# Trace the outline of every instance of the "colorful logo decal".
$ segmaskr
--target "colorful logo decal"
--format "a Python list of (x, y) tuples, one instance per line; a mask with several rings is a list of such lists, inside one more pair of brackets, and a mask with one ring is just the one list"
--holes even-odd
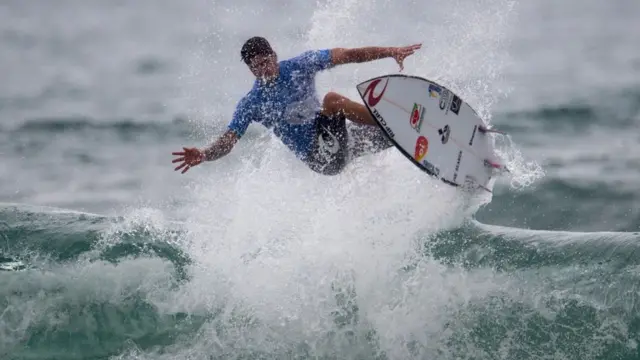
[(428, 151), (428, 142), (427, 138), (423, 136), (419, 136), (416, 142), (415, 147), (414, 158), (419, 162), (424, 158)]
[(364, 92), (363, 94), (363, 98), (367, 96), (367, 101), (368, 105), (372, 107), (376, 106), (383, 96), (388, 84), (389, 79), (385, 79), (387, 80), (384, 86), (384, 87), (378, 96), (375, 96), (374, 93), (376, 86), (380, 83), (382, 79), (376, 79), (369, 84), (367, 88)]
[(438, 97), (441, 92), (441, 88), (439, 86), (432, 84), (430, 84), (428, 90), (431, 97)]
[(419, 132), (426, 110), (422, 105), (415, 103), (414, 104), (414, 105), (410, 115), (410, 124), (412, 128)]

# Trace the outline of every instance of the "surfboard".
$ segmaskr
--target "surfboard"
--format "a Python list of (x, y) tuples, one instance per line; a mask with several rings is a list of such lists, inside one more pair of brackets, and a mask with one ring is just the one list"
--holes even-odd
[(470, 189), (481, 189), (491, 193), (497, 176), (504, 171), (508, 171), (495, 154), (491, 133), (502, 133), (485, 126), (483, 121), (472, 107), (456, 94), (447, 88), (435, 82), (416, 76), (394, 74), (373, 78), (356, 85), (357, 89), (365, 105), (381, 129), (398, 150), (420, 169), (450, 185)]

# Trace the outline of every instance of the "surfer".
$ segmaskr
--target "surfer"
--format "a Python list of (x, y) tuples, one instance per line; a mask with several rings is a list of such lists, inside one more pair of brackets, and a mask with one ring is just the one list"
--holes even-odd
[(228, 154), (253, 121), (271, 130), (301, 160), (313, 170), (322, 174), (334, 175), (342, 171), (350, 157), (358, 156), (364, 153), (361, 149), (347, 149), (347, 128), (345, 119), (349, 119), (355, 129), (376, 146), (374, 152), (393, 146), (384, 136), (365, 106), (335, 92), (326, 93), (321, 105), (316, 95), (315, 74), (341, 64), (359, 63), (392, 57), (403, 71), (403, 60), (421, 48), (421, 44), (401, 47), (385, 47), (339, 48), (306, 51), (295, 57), (279, 62), (276, 53), (264, 37), (252, 37), (241, 47), (241, 57), (256, 78), (252, 89), (239, 101), (226, 131), (209, 146), (201, 149), (183, 147), (183, 151), (173, 152), (176, 157), (171, 163), (181, 163), (174, 169), (183, 173), (205, 161), (216, 160)]

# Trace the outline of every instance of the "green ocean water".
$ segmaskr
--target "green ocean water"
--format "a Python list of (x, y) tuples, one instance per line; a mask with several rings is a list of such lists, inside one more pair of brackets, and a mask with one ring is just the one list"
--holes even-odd
[[(320, 2), (139, 1), (135, 3), (63, 1), (7, 1), (0, 4), (0, 67), (7, 70), (0, 83), (0, 359), (561, 359), (640, 359), (639, 275), (640, 201), (638, 182), (640, 139), (640, 54), (634, 29), (640, 14), (637, 1), (514, 2), (505, 0), (426, 4), (335, 0)], [(496, 139), (503, 157), (513, 172), (496, 183), (493, 195), (476, 204), (446, 185), (428, 178), (393, 150), (357, 160), (339, 177), (321, 177), (307, 171), (274, 137), (254, 126), (228, 157), (181, 175), (173, 171), (170, 153), (184, 146), (203, 146), (225, 128), (236, 101), (251, 85), (251, 78), (236, 54), (243, 39), (257, 33), (267, 35), (283, 58), (309, 48), (424, 43), (424, 50), (405, 62), (406, 72), (450, 84), (494, 126), (510, 134)], [(384, 61), (335, 69), (317, 79), (319, 93), (333, 90), (355, 97), (354, 84), (379, 74), (398, 72), (394, 61)]]
[[(314, 328), (290, 337), (287, 324), (273, 323), (252, 314), (252, 307), (232, 302), (207, 304), (206, 310), (173, 309), (166, 303), (189, 294), (193, 263), (179, 245), (185, 229), (178, 223), (159, 229), (147, 224), (127, 225), (127, 231), (112, 231), (123, 219), (6, 205), (1, 210), (4, 241), (13, 260), (21, 259), (27, 268), (2, 274), (2, 343), (4, 358), (75, 359), (104, 358), (189, 358), (188, 352), (207, 347), (207, 353), (193, 356), (217, 358), (395, 358), (398, 353), (388, 355), (380, 341), (388, 328), (372, 326), (358, 307), (358, 288), (346, 277), (331, 283), (333, 304), (317, 305), (328, 312), (317, 315), (326, 322), (300, 324)], [(424, 312), (436, 301), (407, 299), (416, 289), (416, 276), (423, 276), (424, 268), (438, 272), (429, 276), (437, 290), (448, 292), (446, 283), (463, 284), (433, 315), (441, 327), (391, 342), (402, 347), (403, 357), (473, 358), (478, 359), (582, 358), (633, 359), (638, 357), (639, 323), (637, 297), (638, 233), (612, 232), (587, 233), (531, 230), (486, 225), (471, 220), (457, 229), (440, 232), (424, 237), (423, 258), (414, 259), (396, 270), (396, 277), (404, 279), (404, 290), (389, 293), (385, 309), (393, 313), (394, 305)], [(414, 300), (424, 305), (414, 308)]]

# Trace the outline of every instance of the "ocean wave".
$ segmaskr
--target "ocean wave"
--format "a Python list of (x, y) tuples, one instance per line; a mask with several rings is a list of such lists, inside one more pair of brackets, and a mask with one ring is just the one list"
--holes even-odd
[(608, 231), (634, 232), (640, 228), (640, 212), (635, 205), (637, 197), (633, 189), (627, 186), (622, 186), (613, 179), (604, 178), (600, 181), (583, 181), (579, 179), (572, 180), (555, 177), (540, 182), (534, 186), (520, 191), (507, 192), (499, 188), (495, 193), (491, 203), (487, 205), (475, 215), (480, 222), (513, 227), (532, 228), (540, 230), (591, 231), (595, 232)]
[(176, 117), (170, 122), (142, 122), (131, 119), (111, 120), (110, 121), (104, 120), (100, 121), (89, 117), (54, 117), (52, 118), (35, 118), (26, 120), (16, 128), (8, 130), (3, 130), (19, 134), (38, 133), (60, 133), (90, 131), (96, 130), (101, 131), (126, 132), (126, 133), (135, 132), (141, 133), (145, 132), (176, 133), (183, 133), (187, 131), (189, 121), (181, 117)]
[[(424, 256), (415, 258), (412, 266), (396, 270), (398, 283), (387, 289), (384, 303), (371, 307), (374, 299), (358, 296), (357, 268), (352, 275), (331, 281), (332, 296), (304, 306), (313, 312), (296, 314), (302, 319), (291, 318), (287, 309), (273, 309), (275, 318), (266, 317), (221, 288), (206, 289), (216, 271), (192, 264), (180, 245), (188, 223), (115, 217), (15, 204), (0, 205), (4, 259), (21, 260), (29, 265), (22, 271), (0, 273), (0, 314), (1, 346), (15, 358), (54, 358), (64, 351), (67, 358), (105, 357), (168, 358), (234, 358), (238, 356), (279, 358), (328, 356), (374, 358), (392, 357), (457, 359), (471, 354), (478, 359), (515, 359), (559, 357), (634, 359), (638, 335), (633, 328), (639, 320), (635, 289), (639, 285), (638, 233), (542, 231), (486, 225), (473, 220), (461, 227), (423, 236)], [(296, 284), (301, 292), (308, 284)], [(413, 314), (409, 323), (404, 315)], [(335, 305), (325, 303), (333, 298)]]
[(603, 94), (597, 94), (581, 99), (576, 99), (556, 104), (539, 104), (534, 108), (496, 113), (494, 117), (499, 124), (500, 129), (507, 132), (518, 132), (536, 130), (540, 132), (547, 132), (554, 133), (560, 131), (582, 132), (593, 127), (603, 128), (607, 129), (613, 126), (617, 128), (637, 127), (640, 113), (640, 90), (635, 87), (616, 91), (610, 91)]
[(640, 266), (640, 232), (585, 232), (534, 230), (483, 224), (473, 219), (469, 226), (436, 234), (427, 244), (428, 252), (437, 258), (452, 264), (463, 264), (469, 267), (489, 267), (503, 271), (552, 266), (560, 267), (581, 264), (601, 265), (605, 263), (623, 267), (631, 267)]
[[(179, 230), (175, 229), (155, 230), (148, 225), (130, 226), (125, 230), (118, 230), (117, 224), (124, 222), (124, 218), (114, 218), (88, 213), (63, 210), (55, 208), (34, 206), (21, 204), (0, 204), (0, 233), (5, 242), (4, 257), (9, 260), (19, 260), (31, 264), (31, 268), (37, 268), (37, 264), (65, 263), (81, 260), (101, 260), (115, 263), (126, 258), (142, 256), (158, 257), (170, 261), (178, 267), (182, 267), (189, 261), (172, 242)], [(117, 241), (110, 242), (109, 238), (117, 237)]]

